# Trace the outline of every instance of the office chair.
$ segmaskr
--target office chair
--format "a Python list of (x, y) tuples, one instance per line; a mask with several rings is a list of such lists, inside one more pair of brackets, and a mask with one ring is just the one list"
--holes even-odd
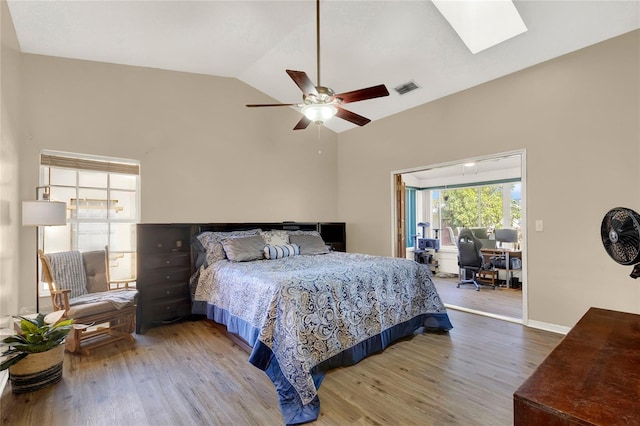
[[(471, 230), (465, 228), (461, 230), (457, 239), (458, 255), (458, 265), (460, 269), (464, 271), (464, 278), (457, 285), (457, 289), (463, 284), (474, 284), (478, 292), (481, 284), (477, 280), (477, 272), (483, 270), (489, 270), (493, 267), (489, 263), (485, 263), (484, 259), (480, 251), (482, 244), (473, 234)], [(467, 280), (467, 272), (471, 271), (471, 278)], [(491, 288), (495, 290), (495, 283)]]

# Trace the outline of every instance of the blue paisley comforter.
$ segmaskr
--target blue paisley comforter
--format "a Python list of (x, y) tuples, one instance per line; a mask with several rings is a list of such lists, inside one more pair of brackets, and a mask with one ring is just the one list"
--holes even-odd
[[(193, 300), (207, 303), (207, 317), (227, 325), (230, 332), (238, 333), (254, 347), (250, 362), (266, 371), (279, 389), (281, 406), (286, 423), (300, 423), (316, 419), (319, 406), (317, 393), (322, 377), (319, 370), (356, 362), (370, 353), (382, 350), (394, 340), (412, 333), (421, 327), (447, 330), (452, 328), (444, 306), (432, 282), (428, 268), (411, 260), (333, 252), (323, 255), (286, 257), (281, 259), (244, 262), (219, 261), (201, 270)], [(292, 414), (285, 405), (293, 402), (297, 407)], [(362, 352), (343, 356), (353, 350)]]

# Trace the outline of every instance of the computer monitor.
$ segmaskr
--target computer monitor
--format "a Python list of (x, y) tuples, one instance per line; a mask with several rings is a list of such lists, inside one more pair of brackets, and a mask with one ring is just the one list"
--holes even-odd
[(481, 240), (489, 238), (488, 233), (488, 231), (486, 227), (471, 227), (473, 228), (469, 228), (477, 239), (481, 239)]
[(493, 239), (483, 239), (481, 241), (483, 245), (482, 249), (495, 249), (496, 247), (496, 241)]
[(518, 233), (516, 229), (503, 228), (505, 229), (495, 229), (494, 233), (496, 242), (501, 243), (518, 243)]

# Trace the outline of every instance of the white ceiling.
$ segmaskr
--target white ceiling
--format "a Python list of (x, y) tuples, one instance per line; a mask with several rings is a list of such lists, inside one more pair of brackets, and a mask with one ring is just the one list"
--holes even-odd
[(417, 170), (412, 172), (402, 173), (403, 179), (407, 185), (422, 188), (457, 185), (464, 185), (482, 182), (498, 181), (508, 179), (516, 179), (522, 177), (521, 167), (521, 155), (517, 154), (510, 154), (500, 157), (494, 157), (481, 159), (477, 159), (467, 163), (458, 162), (460, 163), (435, 166), (431, 168), (423, 170)]
[[(321, 2), (321, 83), (338, 93), (381, 84), (387, 85), (391, 96), (346, 105), (348, 109), (374, 120), (397, 113), (624, 33), (640, 28), (640, 0), (611, 1), (541, 0), (514, 2), (529, 31), (473, 55), (430, 1), (347, 1), (327, 0)], [(280, 102), (295, 103), (302, 101), (300, 90), (286, 74), (284, 69), (303, 70), (316, 83), (315, 24), (315, 2), (311, 0), (288, 1), (58, 1), (7, 0), (22, 52), (238, 78)], [(325, 125), (338, 133), (358, 126), (335, 117)], [(400, 97), (393, 88), (413, 79), (421, 88)], [(278, 108), (252, 110), (256, 114), (267, 114), (278, 120)], [(270, 102), (267, 97), (240, 100), (243, 104)], [(283, 127), (296, 125), (283, 119)]]

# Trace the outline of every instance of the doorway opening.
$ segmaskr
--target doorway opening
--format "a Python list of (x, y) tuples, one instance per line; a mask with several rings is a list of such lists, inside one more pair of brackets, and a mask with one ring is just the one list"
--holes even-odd
[[(522, 150), (440, 164), (393, 172), (394, 192), (394, 252), (397, 257), (405, 257), (428, 264), (441, 297), (448, 307), (519, 323), (526, 323), (527, 316), (526, 307), (526, 195), (525, 151)], [(470, 230), (482, 245), (481, 254), (490, 272), (480, 274), (478, 292), (473, 285), (458, 285), (466, 270), (459, 268), (457, 239), (462, 229)], [(502, 237), (506, 234), (515, 236), (506, 240)], [(506, 263), (499, 263), (506, 258)]]

